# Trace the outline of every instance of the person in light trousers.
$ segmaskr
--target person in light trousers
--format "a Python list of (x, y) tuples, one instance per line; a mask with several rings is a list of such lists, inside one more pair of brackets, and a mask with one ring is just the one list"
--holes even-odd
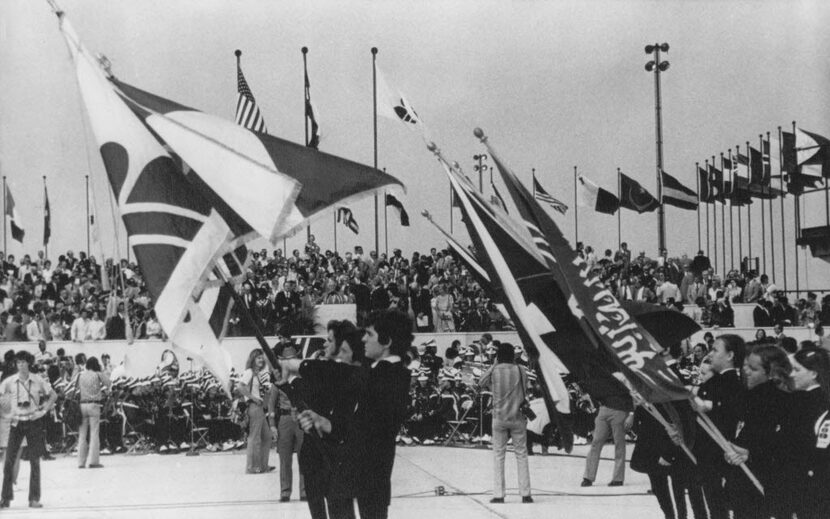
[(484, 373), (479, 382), (480, 387), (491, 389), (493, 394), (493, 410), (492, 441), (494, 456), (494, 485), (492, 503), (504, 503), (505, 491), (504, 465), (508, 438), (512, 438), (517, 461), (519, 489), (523, 503), (532, 503), (527, 444), (527, 426), (526, 419), (520, 409), (525, 400), (528, 377), (525, 368), (514, 363), (514, 345), (507, 343), (500, 343), (496, 353), (496, 364)]
[(79, 431), (78, 462), (78, 468), (100, 468), (103, 466), (99, 463), (100, 447), (100, 439), (99, 435), (101, 411), (103, 402), (105, 398), (105, 391), (109, 391), (111, 383), (106, 374), (102, 373), (100, 363), (95, 356), (88, 358), (85, 364), (85, 370), (78, 375), (78, 388), (80, 396), (80, 402), (82, 421)]
[(624, 485), (626, 445), (625, 437), (627, 432), (633, 424), (633, 414), (634, 408), (632, 399), (628, 391), (609, 391), (608, 393), (597, 397), (599, 409), (595, 422), (591, 447), (587, 456), (585, 469), (581, 486), (586, 487), (592, 486), (596, 478), (601, 452), (609, 438), (613, 438), (615, 448), (613, 473), (609, 486), (620, 486)]

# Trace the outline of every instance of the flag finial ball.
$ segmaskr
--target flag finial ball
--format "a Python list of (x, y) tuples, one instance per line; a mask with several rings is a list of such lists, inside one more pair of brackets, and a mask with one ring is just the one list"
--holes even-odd
[(236, 57), (240, 57), (242, 53), (241, 50), (237, 49), (234, 53)]
[(371, 49), (371, 53), (374, 55), (375, 55), (379, 52), (378, 51), (377, 47), (372, 47)]
[(481, 128), (475, 128), (473, 134), (474, 132), (474, 136), (483, 142), (484, 142), (488, 139)]
[(301, 48), (301, 52), (304, 54), (306, 54), (308, 51), (308, 47), (304, 46)]
[(427, 149), (432, 152), (434, 152), (437, 150), (437, 146), (434, 142), (430, 141), (427, 145)]

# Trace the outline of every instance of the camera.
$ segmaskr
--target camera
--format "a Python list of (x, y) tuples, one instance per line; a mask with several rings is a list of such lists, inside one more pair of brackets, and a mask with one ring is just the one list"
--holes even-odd
[(31, 402), (29, 401), (26, 401), (22, 402), (18, 402), (18, 407), (23, 409), (27, 409), (31, 406)]

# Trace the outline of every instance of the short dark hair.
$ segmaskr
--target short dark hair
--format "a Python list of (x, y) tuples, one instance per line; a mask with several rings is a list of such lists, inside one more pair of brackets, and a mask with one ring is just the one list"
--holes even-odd
[(497, 363), (513, 363), (515, 356), (515, 349), (513, 345), (507, 342), (503, 342), (498, 345), (496, 353), (496, 357)]
[(412, 331), (412, 321), (408, 316), (399, 310), (395, 309), (385, 309), (371, 312), (367, 318), (366, 325), (374, 328), (378, 336), (378, 341), (382, 344), (390, 343), (390, 354), (402, 357), (406, 356), (414, 338)]
[[(355, 324), (348, 320), (330, 320), (327, 325), (327, 330), (333, 333), (335, 348), (335, 354), (339, 353), (342, 343), (350, 333), (356, 330)], [(350, 346), (354, 346), (351, 342), (349, 342)]]
[(718, 337), (718, 339), (724, 343), (725, 351), (733, 354), (733, 366), (740, 369), (743, 364), (744, 358), (746, 354), (746, 344), (743, 338), (736, 334), (725, 334)]
[(34, 365), (34, 356), (26, 350), (20, 350), (15, 353), (15, 361), (26, 361), (30, 368)]
[(98, 360), (95, 356), (90, 356), (87, 360), (85, 365), (87, 370), (95, 371), (96, 372), (100, 372), (101, 368), (100, 364)]
[(365, 364), (367, 360), (365, 353), (365, 344), (363, 341), (363, 337), (366, 331), (355, 327), (353, 327), (344, 333), (341, 342), (347, 342), (352, 351), (352, 361), (362, 363), (360, 364)]

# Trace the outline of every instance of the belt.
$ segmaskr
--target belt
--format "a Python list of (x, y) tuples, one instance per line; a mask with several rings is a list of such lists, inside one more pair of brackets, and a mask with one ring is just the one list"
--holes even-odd
[(100, 400), (89, 400), (83, 399), (79, 401), (82, 404), (87, 404), (92, 403), (99, 404), (103, 402)]

